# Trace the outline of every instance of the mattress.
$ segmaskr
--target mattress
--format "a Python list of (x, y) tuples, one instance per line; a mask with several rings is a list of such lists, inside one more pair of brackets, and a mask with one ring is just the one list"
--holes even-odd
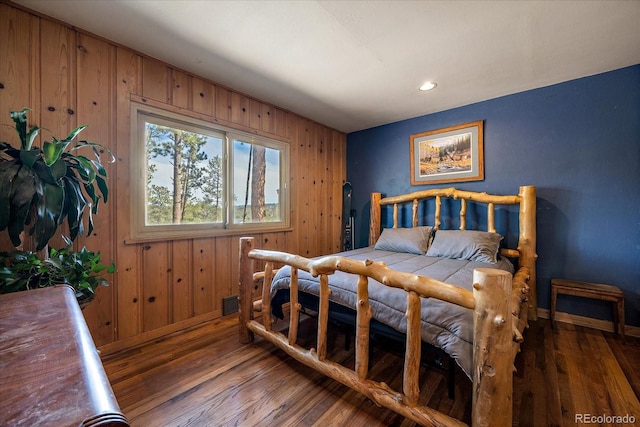
[[(470, 379), (472, 377), (473, 345), (473, 311), (462, 307), (433, 298), (422, 298), (421, 310), (422, 340), (442, 349), (453, 358)], [(477, 268), (497, 268), (514, 273), (513, 265), (505, 258), (499, 259), (497, 264), (386, 251), (368, 247), (335, 254), (357, 260), (370, 260), (383, 262), (391, 269), (430, 277), (443, 282), (459, 286), (468, 290), (472, 289), (473, 270)], [(370, 278), (369, 283), (369, 295), (372, 317), (382, 323), (402, 333), (406, 333), (406, 294), (404, 290), (388, 287)], [(357, 275), (337, 271), (328, 277), (331, 290), (330, 301), (355, 310), (357, 298)], [(319, 296), (319, 278), (299, 270), (299, 291)], [(271, 298), (280, 290), (288, 289), (290, 281), (290, 267), (286, 266), (279, 270), (272, 281)], [(273, 313), (280, 318), (282, 298), (276, 298), (272, 304)]]

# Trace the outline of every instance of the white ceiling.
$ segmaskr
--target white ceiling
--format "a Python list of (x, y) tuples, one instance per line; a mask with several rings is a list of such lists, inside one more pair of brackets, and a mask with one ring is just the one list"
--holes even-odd
[[(355, 131), (640, 63), (640, 1), (314, 1), (78, 0), (15, 0), (23, 5), (264, 101), (274, 104), (345, 132)], [(437, 81), (437, 89), (420, 93), (416, 88), (426, 80)]]

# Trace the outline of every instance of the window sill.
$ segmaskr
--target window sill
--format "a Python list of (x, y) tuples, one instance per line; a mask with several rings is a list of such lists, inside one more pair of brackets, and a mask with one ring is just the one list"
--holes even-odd
[(196, 235), (184, 235), (184, 233), (177, 233), (174, 235), (163, 233), (165, 234), (156, 236), (152, 235), (140, 237), (134, 237), (132, 236), (124, 240), (124, 245), (135, 245), (143, 243), (164, 242), (169, 241), (192, 240), (198, 239), (236, 236), (240, 237), (242, 236), (284, 232), (292, 232), (294, 228), (290, 227), (277, 228), (248, 228), (228, 230), (217, 230), (211, 233), (200, 233)]

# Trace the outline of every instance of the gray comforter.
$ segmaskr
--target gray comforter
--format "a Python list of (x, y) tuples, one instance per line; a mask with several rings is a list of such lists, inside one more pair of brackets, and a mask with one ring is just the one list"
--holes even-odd
[[(454, 359), (467, 375), (471, 379), (473, 354), (473, 314), (471, 310), (433, 298), (423, 298), (421, 311), (422, 323), (422, 340), (445, 350)], [(513, 273), (513, 266), (507, 259), (502, 259), (496, 264), (410, 254), (377, 250), (370, 247), (336, 254), (358, 260), (384, 261), (391, 269), (426, 276), (471, 290), (473, 272), (474, 268), (499, 268)], [(385, 286), (374, 280), (369, 278), (369, 295), (373, 318), (401, 332), (406, 333), (406, 291)], [(332, 292), (329, 299), (346, 307), (355, 309), (357, 295), (356, 288), (358, 276), (340, 272), (328, 277)], [(299, 290), (318, 296), (318, 279), (303, 271), (299, 271)], [(272, 283), (271, 294), (272, 298), (279, 289), (288, 289), (290, 280), (290, 268), (284, 267), (278, 271)]]

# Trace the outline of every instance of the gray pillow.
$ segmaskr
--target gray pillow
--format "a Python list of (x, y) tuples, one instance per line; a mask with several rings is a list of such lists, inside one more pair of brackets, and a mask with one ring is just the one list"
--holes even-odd
[(387, 228), (383, 229), (382, 233), (375, 245), (374, 249), (397, 252), (410, 253), (423, 255), (428, 251), (431, 235), (432, 227), (428, 226), (419, 226), (421, 227), (403, 228)]
[(481, 231), (465, 230), (437, 230), (434, 239), (426, 254), (427, 256), (442, 257), (492, 263), (497, 263), (497, 256), (500, 243), (503, 238), (500, 234)]

